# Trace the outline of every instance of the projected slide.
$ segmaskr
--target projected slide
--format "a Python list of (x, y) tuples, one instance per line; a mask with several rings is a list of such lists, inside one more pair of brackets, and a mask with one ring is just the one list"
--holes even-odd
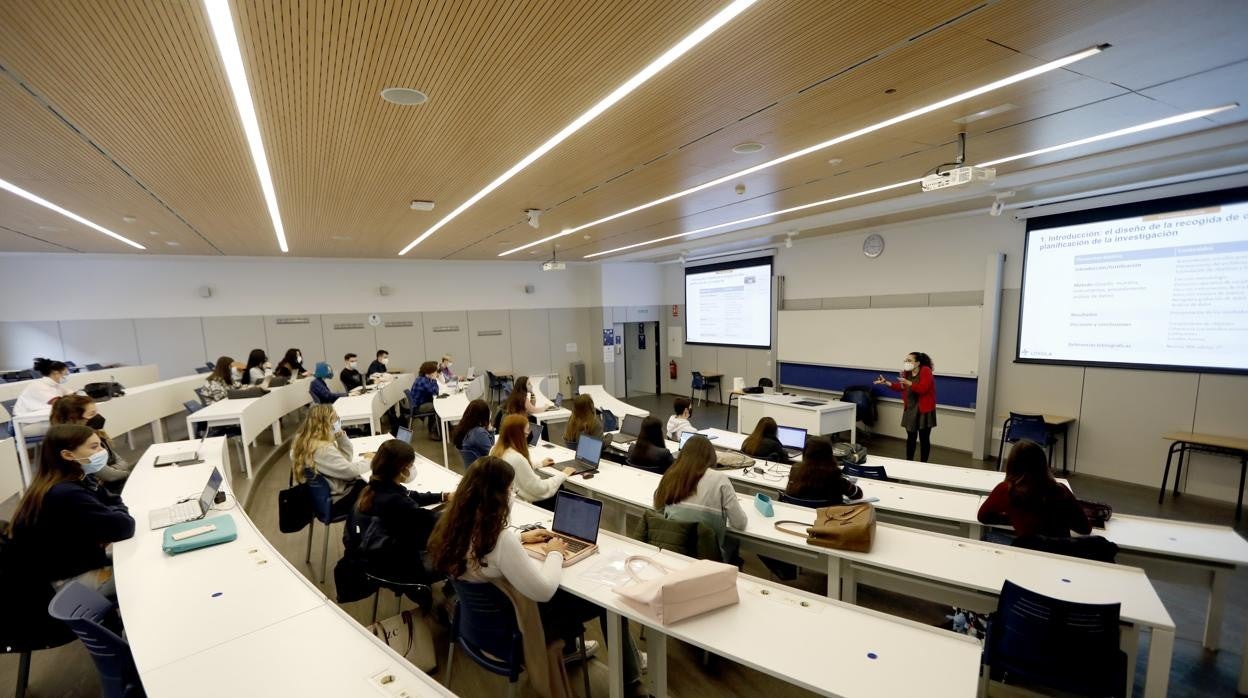
[(685, 286), (687, 343), (769, 348), (771, 344), (771, 263), (769, 259), (686, 268)]
[(1238, 200), (1179, 210), (1156, 210), (1139, 215), (1044, 227), (1046, 219), (1034, 219), (1028, 231), (1017, 359), (1025, 361), (1204, 369), (1243, 372), (1248, 364), (1248, 204), (1246, 195)]

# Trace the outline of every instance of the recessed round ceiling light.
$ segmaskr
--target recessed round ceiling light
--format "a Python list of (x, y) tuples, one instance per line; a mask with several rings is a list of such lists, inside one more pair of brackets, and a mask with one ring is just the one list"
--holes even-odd
[(176, 247), (180, 246), (180, 243), (176, 241), (170, 240), (166, 241), (166, 245), (172, 247)]
[(131, 215), (123, 216), (123, 221), (127, 223), (132, 223), (137, 221), (136, 217)]
[(826, 162), (830, 165), (838, 165), (843, 162), (843, 158), (831, 158)]
[(148, 234), (154, 237), (159, 236), (159, 232), (154, 230), (150, 230)]
[(529, 253), (530, 255), (534, 255), (538, 252), (535, 250), (530, 250)]
[(739, 154), (746, 154), (755, 153), (763, 150), (765, 146), (763, 144), (755, 142), (744, 142), (733, 146), (733, 152)]
[(583, 240), (589, 240), (591, 239), (591, 235), (587, 234), (585, 234), (581, 237), (583, 237)]
[(388, 102), (399, 105), (419, 105), (424, 103), (428, 100), (428, 96), (424, 93), (418, 90), (410, 88), (394, 87), (390, 87), (381, 90), (380, 94), (383, 99)]
[(352, 236), (339, 235), (335, 235), (330, 238), (337, 241), (348, 241), (352, 240)]

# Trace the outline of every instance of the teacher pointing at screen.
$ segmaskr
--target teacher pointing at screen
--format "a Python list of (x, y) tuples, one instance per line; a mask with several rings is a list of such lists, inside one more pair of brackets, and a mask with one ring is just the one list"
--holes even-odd
[(888, 381), (883, 375), (876, 376), (875, 384), (887, 385), (890, 389), (902, 393), (904, 408), (900, 425), (907, 430), (906, 449), (906, 460), (914, 460), (916, 438), (920, 445), (920, 461), (927, 462), (930, 455), (930, 432), (936, 425), (936, 397), (932, 359), (924, 352), (912, 352), (905, 357), (902, 371), (897, 382)]

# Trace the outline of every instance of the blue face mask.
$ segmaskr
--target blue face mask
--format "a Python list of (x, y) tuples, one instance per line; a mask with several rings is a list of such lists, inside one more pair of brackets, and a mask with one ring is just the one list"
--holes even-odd
[(342, 424), (341, 419), (334, 420), (332, 428), (334, 433), (341, 433), (342, 429)]
[(90, 475), (97, 473), (106, 466), (110, 455), (106, 449), (101, 449), (91, 455), (86, 463), (82, 465), (85, 474)]

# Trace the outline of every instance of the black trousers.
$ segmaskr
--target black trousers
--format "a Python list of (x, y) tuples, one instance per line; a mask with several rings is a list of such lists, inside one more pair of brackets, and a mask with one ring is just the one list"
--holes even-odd
[(920, 461), (928, 463), (931, 447), (930, 437), (931, 433), (931, 427), (917, 430), (908, 430), (906, 440), (906, 460), (914, 460), (916, 442), (916, 438), (920, 446)]

